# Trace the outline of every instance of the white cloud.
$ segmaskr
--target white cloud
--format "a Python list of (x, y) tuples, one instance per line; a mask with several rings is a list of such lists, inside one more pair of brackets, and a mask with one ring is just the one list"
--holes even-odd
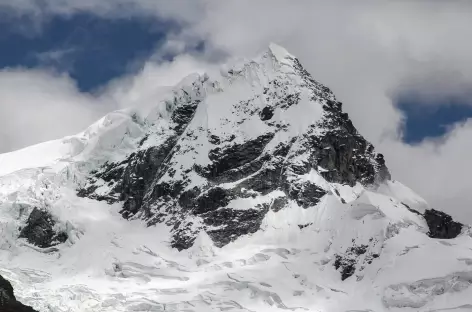
[[(57, 96), (42, 98), (43, 102), (55, 103), (62, 97), (73, 107), (88, 107), (90, 101), (112, 106), (146, 101), (153, 98), (157, 86), (173, 82), (193, 70), (200, 70), (208, 66), (210, 61), (221, 55), (251, 56), (266, 47), (270, 41), (277, 42), (299, 57), (306, 68), (318, 80), (332, 89), (341, 101), (358, 129), (386, 155), (387, 163), (396, 179), (404, 182), (425, 197), (434, 207), (445, 210), (472, 222), (472, 210), (468, 207), (472, 199), (472, 180), (467, 177), (472, 173), (467, 159), (472, 155), (472, 126), (470, 122), (455, 126), (444, 138), (411, 146), (401, 143), (400, 130), (404, 117), (391, 100), (400, 94), (411, 92), (434, 105), (441, 105), (440, 99), (453, 96), (466, 103), (472, 103), (472, 94), (469, 87), (472, 83), (472, 44), (470, 40), (472, 4), (464, 1), (383, 2), (332, 2), (275, 0), (201, 1), (103, 0), (65, 1), (45, 0), (46, 8), (35, 7), (31, 1), (0, 1), (0, 5), (41, 15), (54, 13), (71, 14), (78, 11), (89, 11), (109, 17), (129, 15), (143, 15), (174, 19), (182, 24), (183, 31), (169, 38), (166, 48), (168, 52), (184, 54), (174, 62), (157, 65), (163, 52), (157, 53), (138, 76), (119, 79), (103, 90), (101, 96), (94, 98), (78, 93), (66, 78), (56, 78), (37, 85), (37, 89), (52, 88)], [(206, 44), (205, 54), (200, 58), (187, 55), (186, 46), (204, 39)], [(22, 84), (16, 88), (30, 104), (35, 96), (27, 97), (26, 93), (37, 94)], [(39, 114), (29, 122), (39, 125), (48, 121)], [(1, 129), (16, 129), (14, 124)], [(40, 140), (34, 135), (28, 142)], [(59, 104), (43, 104), (54, 108)]]
[(125, 107), (141, 105), (145, 105), (150, 102), (152, 103), (163, 87), (171, 87), (177, 84), (185, 77), (196, 72), (202, 74), (215, 68), (216, 64), (210, 64), (198, 57), (198, 55), (184, 54), (177, 56), (171, 61), (163, 61), (158, 63), (153, 61), (148, 61), (137, 75), (119, 78), (109, 84), (100, 91), (100, 99), (106, 99), (115, 103), (120, 107)]
[(77, 13), (90, 13), (105, 17), (114, 18), (137, 16), (158, 17), (162, 19), (167, 19), (179, 22), (194, 23), (204, 14), (204, 3), (207, 1), (191, 0), (168, 1), (166, 0), (65, 0), (44, 0), (40, 1), (28, 0), (17, 0), (13, 1), (5, 0), (0, 0), (0, 9), (5, 10), (9, 10), (9, 14), (16, 13), (22, 15), (28, 15), (28, 21), (34, 21), (35, 25), (40, 27), (41, 23), (53, 14), (58, 14), (67, 16)]
[(69, 77), (52, 72), (36, 70), (17, 69), (13, 70), (0, 71), (0, 151), (8, 151), (43, 141), (61, 137), (81, 130), (112, 108), (108, 105), (94, 101), (91, 96), (78, 92), (74, 82)]
[(418, 145), (410, 146), (398, 141), (386, 141), (376, 147), (386, 154), (389, 168), (393, 174), (393, 178), (400, 180), (411, 187), (437, 208), (448, 212), (462, 220), (472, 223), (472, 209), (470, 204), (472, 199), (470, 191), (472, 186), (470, 160), (472, 153), (472, 118), (467, 122), (458, 124), (444, 137), (433, 140), (427, 140)]
[(133, 76), (118, 78), (94, 94), (80, 92), (75, 83), (69, 76), (46, 70), (17, 69), (0, 71), (0, 153), (18, 149), (29, 145), (78, 133), (110, 111), (131, 106), (153, 104), (163, 87), (175, 85), (184, 77), (196, 72), (202, 73), (214, 66), (199, 59), (197, 55), (182, 54), (176, 57), (173, 61), (158, 63), (150, 61), (145, 64), (142, 70)]
[(44, 52), (36, 53), (32, 55), (38, 62), (44, 66), (56, 68), (61, 68), (61, 71), (65, 71), (69, 72), (73, 70), (74, 64), (74, 55), (77, 51), (77, 49), (71, 48), (62, 48), (56, 50)]

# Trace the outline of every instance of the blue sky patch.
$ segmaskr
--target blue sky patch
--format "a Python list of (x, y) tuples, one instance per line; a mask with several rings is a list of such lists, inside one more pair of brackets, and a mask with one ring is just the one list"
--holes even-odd
[(439, 137), (448, 132), (448, 128), (454, 124), (472, 118), (472, 105), (457, 99), (443, 99), (440, 104), (433, 104), (421, 103), (421, 100), (417, 98), (400, 98), (397, 103), (397, 107), (405, 114), (406, 118), (403, 130), (403, 141), (410, 144), (418, 143), (427, 138)]
[(6, 15), (2, 14), (0, 18), (0, 45), (2, 49), (0, 60), (0, 68), (19, 67), (35, 68), (40, 67), (51, 67), (61, 72), (67, 72), (76, 81), (81, 91), (90, 91), (106, 83), (112, 79), (137, 69), (160, 45), (164, 43), (166, 34), (177, 29), (177, 25), (173, 23), (140, 17), (132, 18), (108, 19), (90, 14), (77, 14), (69, 17), (61, 16), (53, 16), (43, 23), (41, 31), (35, 32), (34, 27), (24, 28), (17, 28), (28, 23), (27, 17)]

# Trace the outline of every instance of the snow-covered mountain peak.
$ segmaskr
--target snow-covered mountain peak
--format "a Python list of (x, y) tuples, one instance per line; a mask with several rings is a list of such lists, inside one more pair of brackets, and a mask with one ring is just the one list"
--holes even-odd
[(472, 261), (470, 228), (433, 209), (411, 190), (397, 181), (392, 181), (384, 159), (358, 132), (330, 89), (315, 80), (303, 67), (297, 58), (275, 44), (271, 44), (268, 50), (256, 57), (222, 69), (220, 75), (190, 75), (173, 87), (166, 88), (153, 100), (131, 108), (110, 113), (79, 134), (0, 156), (0, 274), (11, 280), (20, 298), (42, 312), (83, 311), (270, 311), (385, 311), (407, 307), (416, 311), (465, 310), (472, 291), (470, 269)]
[(373, 152), (373, 147), (359, 135), (330, 90), (313, 79), (296, 58), (280, 47), (272, 45), (268, 51), (255, 59), (230, 69), (222, 79), (213, 81), (207, 76), (200, 84), (192, 83), (192, 88), (179, 87), (182, 92), (174, 91), (174, 100), (165, 102), (166, 118), (157, 119), (127, 158), (108, 163), (90, 176), (86, 185), (82, 186), (79, 195), (110, 201), (124, 201), (122, 214), (128, 218), (143, 218), (150, 224), (165, 223), (174, 227), (172, 245), (180, 249), (190, 247), (201, 231), (205, 231), (218, 246), (223, 246), (240, 236), (257, 231), (268, 210), (289, 207), (292, 200), (305, 208), (315, 205), (326, 194), (334, 191), (341, 201), (347, 202), (356, 197), (355, 191), (339, 193), (337, 185), (347, 184), (349, 188), (374, 186), (390, 177), (381, 155)]
[(287, 59), (295, 59), (295, 56), (294, 56), (288, 52), (285, 48), (274, 43), (271, 43), (270, 42), (268, 51), (272, 54), (273, 57), (280, 61), (284, 61)]

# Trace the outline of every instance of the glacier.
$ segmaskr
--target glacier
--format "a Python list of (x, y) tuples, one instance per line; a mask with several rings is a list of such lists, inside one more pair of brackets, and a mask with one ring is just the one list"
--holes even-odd
[(268, 50), (253, 59), (244, 59), (221, 69), (219, 75), (191, 75), (152, 101), (108, 114), (79, 134), (0, 155), (0, 275), (12, 283), (17, 300), (41, 312), (92, 311), (422, 311), (472, 311), (472, 230), (431, 208), (426, 201), (398, 181), (392, 179), (385, 160), (357, 131), (330, 89), (315, 80), (303, 67), (297, 58), (278, 45), (271, 44)]

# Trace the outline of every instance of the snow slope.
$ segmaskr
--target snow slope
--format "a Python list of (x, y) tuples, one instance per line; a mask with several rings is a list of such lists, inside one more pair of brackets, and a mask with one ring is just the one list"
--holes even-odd
[[(302, 172), (298, 171), (314, 151), (302, 149), (307, 131), (327, 118), (321, 105), (327, 99), (313, 97), (303, 88), (304, 81), (293, 71), (295, 58), (279, 46), (271, 45), (268, 53), (233, 67), (232, 74), (211, 79), (207, 76), (190, 76), (155, 103), (109, 114), (78, 135), (41, 144), (0, 156), (0, 274), (12, 282), (19, 300), (41, 312), (90, 311), (376, 311), (472, 311), (472, 235), (469, 227), (464, 226), (460, 235), (452, 239), (432, 239), (426, 234), (430, 231), (423, 215), (429, 205), (411, 190), (396, 180), (336, 175), (342, 170), (315, 165)], [(296, 141), (283, 159), (289, 187), (302, 186), (296, 197), (290, 197), (291, 188), (278, 187), (266, 192), (248, 187), (216, 211), (227, 209), (244, 212), (287, 196), (287, 200), (280, 208), (264, 210), (256, 231), (235, 236), (219, 245), (212, 228), (205, 225), (206, 219), (198, 215), (167, 214), (168, 218), (186, 218), (191, 221), (192, 239), (187, 249), (180, 250), (170, 247), (178, 225), (158, 222), (148, 227), (149, 219), (141, 220), (144, 210), (129, 220), (122, 217), (123, 201), (110, 198), (122, 178), (105, 181), (103, 177), (90, 180), (91, 172), (106, 173), (131, 164), (125, 161), (129, 156), (164, 144), (169, 137), (178, 133), (179, 153), (173, 154), (166, 166), (176, 170), (171, 176), (168, 171), (150, 184), (188, 179), (187, 189), (202, 187), (206, 193), (214, 186), (230, 190), (258, 175), (259, 170), (237, 180), (212, 182), (211, 178), (188, 171), (186, 167), (207, 166), (215, 162), (210, 157), (213, 148), (206, 136), (198, 135), (199, 131), (216, 135), (220, 138), (235, 136), (230, 142), (223, 140), (217, 148), (236, 147), (273, 131), (277, 124), (285, 124), (284, 131), (276, 132), (264, 151), (274, 155), (274, 147), (295, 137)], [(35, 207), (46, 209), (55, 219), (55, 230), (67, 233), (67, 242), (40, 249), (18, 235)], [(268, 104), (262, 101), (245, 102), (262, 91), (275, 78), (287, 82), (287, 89), (301, 91), (300, 101), (295, 105), (275, 108), (269, 125), (258, 113)], [(175, 121), (174, 112), (195, 101), (199, 103), (182, 130)], [(92, 196), (78, 196), (77, 190), (94, 182)], [(303, 192), (306, 185), (317, 185), (319, 199)], [(277, 158), (263, 163), (262, 170), (278, 165)], [(273, 90), (275, 95), (287, 92), (283, 85), (276, 85)], [(328, 128), (318, 128), (313, 135), (324, 135)], [(243, 103), (230, 116), (234, 103)], [(257, 115), (248, 114), (249, 109), (257, 111)], [(176, 203), (171, 209), (182, 208)]]

